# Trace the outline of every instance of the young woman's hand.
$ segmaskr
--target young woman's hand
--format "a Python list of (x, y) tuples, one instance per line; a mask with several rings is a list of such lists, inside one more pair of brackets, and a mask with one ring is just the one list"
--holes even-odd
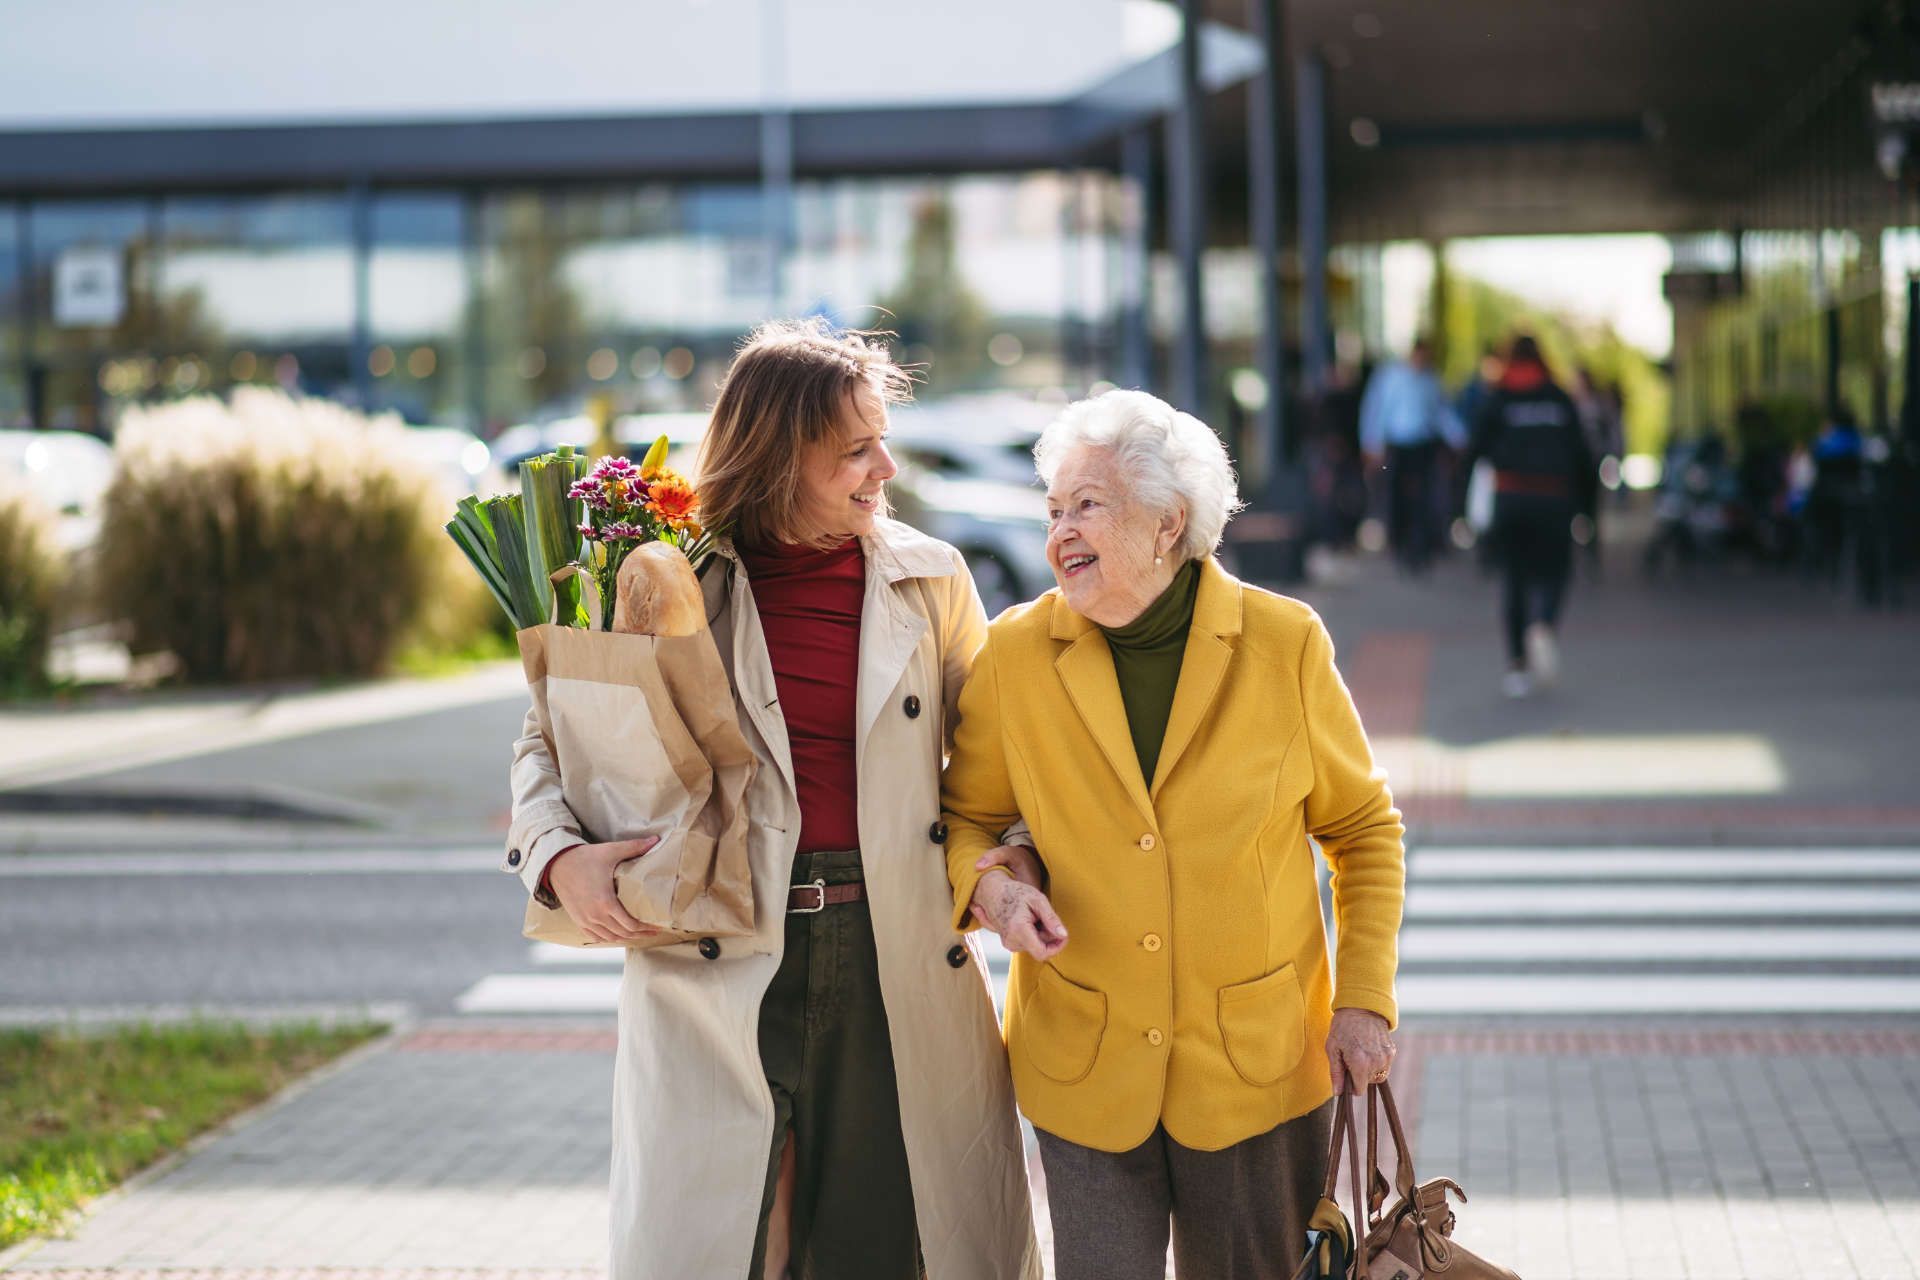
[(976, 919), (999, 936), (1008, 949), (1024, 953), (1039, 961), (1049, 961), (1067, 945), (1067, 932), (1044, 893), (1036, 887), (1017, 880), (1010, 875), (985, 875), (976, 886), (971, 908)]
[(638, 839), (572, 846), (554, 857), (547, 868), (546, 880), (571, 920), (594, 941), (616, 944), (656, 935), (660, 931), (635, 920), (622, 906), (615, 892), (614, 869), (622, 863), (645, 854), (659, 842), (659, 837), (649, 836)]

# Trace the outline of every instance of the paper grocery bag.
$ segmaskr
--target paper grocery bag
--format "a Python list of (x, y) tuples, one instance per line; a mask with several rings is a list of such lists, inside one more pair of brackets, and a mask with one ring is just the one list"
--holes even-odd
[[(617, 896), (633, 918), (662, 932), (624, 945), (639, 949), (702, 938), (751, 935), (755, 929), (745, 796), (757, 766), (736, 719), (731, 690), (711, 632), (667, 638), (541, 624), (516, 635), (537, 721), (560, 776), (563, 794), (587, 841), (596, 843), (658, 835), (661, 842), (646, 854), (616, 867)], [(530, 938), (571, 946), (602, 946), (580, 930), (563, 910), (529, 902), (522, 933)]]

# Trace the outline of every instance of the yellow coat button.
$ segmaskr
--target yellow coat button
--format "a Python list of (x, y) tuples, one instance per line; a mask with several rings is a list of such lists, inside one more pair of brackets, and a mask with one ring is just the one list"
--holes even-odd
[(1164, 1036), (1161, 1030), (1157, 1028), (1148, 1029), (1147, 1036), (1150, 1044), (1157, 1046), (1161, 1045), (1164, 1040)]
[(1138, 842), (1139, 848), (1143, 851), (1151, 851), (1155, 849), (1157, 844), (1156, 838), (1152, 833), (1148, 833), (1141, 836)]
[(1162, 939), (1156, 934), (1148, 933), (1142, 940), (1142, 947), (1149, 952), (1158, 952), (1162, 946)]

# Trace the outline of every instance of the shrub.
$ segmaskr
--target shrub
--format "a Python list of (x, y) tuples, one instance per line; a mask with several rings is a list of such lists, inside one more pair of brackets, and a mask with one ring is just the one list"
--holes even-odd
[(118, 432), (116, 473), (105, 500), (98, 576), (108, 612), (127, 620), (134, 652), (171, 651), (189, 680), (204, 681), (374, 674), (386, 670), (398, 649), (426, 628), (435, 639), (484, 616), (472, 602), (477, 587), (449, 549), (441, 527), (452, 504), (410, 452), (396, 417), (373, 419), (323, 400), (294, 400), (271, 390), (239, 389), (229, 404), (203, 397), (129, 413)]
[(0, 693), (25, 693), (40, 689), (46, 683), (46, 662), (63, 563), (57, 549), (55, 516), (37, 497), (13, 479), (0, 474)]

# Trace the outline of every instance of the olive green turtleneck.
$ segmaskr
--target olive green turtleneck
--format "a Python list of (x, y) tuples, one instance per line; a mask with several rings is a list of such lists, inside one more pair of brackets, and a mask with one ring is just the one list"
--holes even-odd
[(1120, 627), (1101, 627), (1111, 652), (1130, 732), (1145, 783), (1151, 787), (1175, 694), (1200, 581), (1199, 561), (1190, 561), (1177, 571), (1169, 587), (1132, 622)]

